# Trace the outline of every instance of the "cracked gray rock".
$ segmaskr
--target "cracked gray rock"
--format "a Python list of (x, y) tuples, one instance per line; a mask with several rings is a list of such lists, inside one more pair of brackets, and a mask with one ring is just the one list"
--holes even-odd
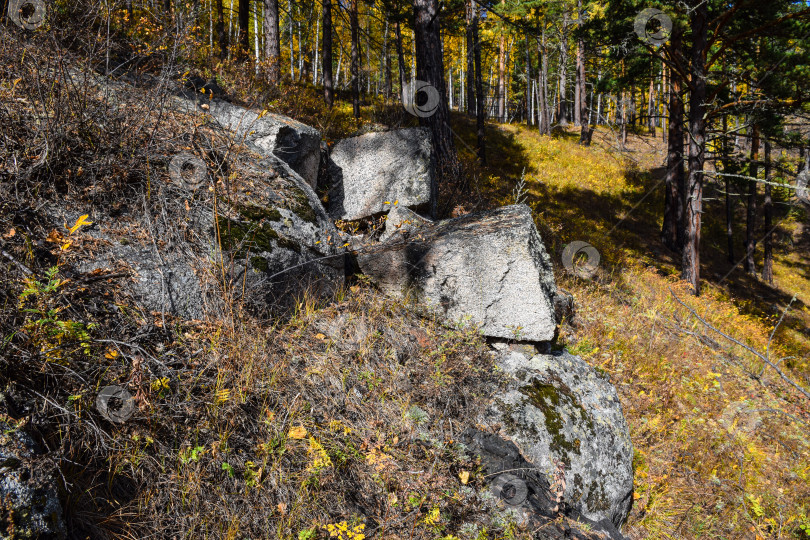
[(553, 299), (556, 289), (551, 262), (532, 219), (531, 211), (526, 205), (513, 205), (491, 211), (433, 223), (423, 223), (406, 238), (397, 235), (357, 255), (360, 268), (387, 294), (398, 296), (411, 291), (422, 301), (452, 321), (467, 321), (480, 327), (480, 331), (486, 336), (533, 341), (549, 341), (553, 339), (556, 327)]
[(0, 422), (0, 500), (2, 504), (0, 510), (0, 540), (22, 538), (36, 538), (44, 540), (65, 539), (66, 531), (62, 515), (62, 510), (50, 471), (55, 467), (47, 465), (37, 453), (37, 446), (28, 434), (13, 428), (5, 422)]
[(428, 128), (411, 128), (382, 132), (373, 132), (339, 141), (331, 150), (329, 162), (329, 174), (332, 184), (329, 194), (328, 210), (332, 219), (355, 220), (387, 211), (397, 202), (399, 206), (425, 208), (430, 215), (435, 215), (436, 189), (430, 132)]
[(496, 394), (481, 420), (482, 424), (497, 430), (501, 436), (515, 443), (527, 460), (550, 475), (562, 467), (565, 479), (564, 501), (578, 510), (587, 518), (596, 521), (608, 520), (619, 528), (626, 520), (632, 504), (633, 484), (633, 449), (628, 428), (616, 390), (605, 373), (596, 370), (581, 359), (566, 352), (534, 355), (530, 358), (513, 350), (495, 352), (497, 363), (507, 375), (509, 382), (504, 390)]

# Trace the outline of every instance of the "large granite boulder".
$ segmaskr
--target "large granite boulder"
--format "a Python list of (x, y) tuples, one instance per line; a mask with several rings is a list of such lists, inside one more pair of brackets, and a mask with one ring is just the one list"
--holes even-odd
[(576, 507), (566, 503), (561, 492), (563, 486), (559, 475), (547, 475), (545, 471), (525, 459), (514, 443), (495, 434), (469, 427), (459, 437), (470, 454), (479, 458), (492, 493), (510, 512), (512, 518), (519, 526), (542, 530), (544, 539), (623, 540), (623, 536), (610, 520), (595, 521), (584, 516)]
[(62, 516), (62, 510), (51, 473), (55, 466), (50, 466), (39, 456), (37, 447), (30, 436), (0, 420), (0, 539), (33, 538), (45, 540), (66, 538), (66, 531)]
[(331, 150), (328, 169), (332, 184), (329, 194), (328, 210), (332, 219), (354, 220), (388, 211), (395, 205), (425, 209), (430, 215), (435, 215), (436, 189), (430, 130), (426, 128), (411, 128), (382, 132), (373, 132), (339, 141)]
[(222, 127), (235, 133), (238, 138), (237, 142), (242, 142), (258, 153), (264, 156), (274, 155), (284, 161), (310, 185), (313, 189), (317, 188), (319, 167), (321, 159), (321, 134), (317, 129), (282, 115), (251, 110), (220, 99), (204, 99), (200, 101), (179, 98), (176, 102), (179, 110), (183, 112), (206, 112)]
[(556, 326), (553, 298), (556, 291), (551, 262), (533, 221), (530, 209), (524, 205), (514, 205), (479, 214), (471, 214), (451, 220), (422, 224), (406, 238), (395, 235), (384, 242), (357, 254), (359, 267), (386, 293), (398, 296), (412, 290), (419, 299), (453, 321), (466, 320), (480, 326), (480, 331), (486, 336), (533, 341), (551, 341), (554, 337)]
[[(186, 199), (187, 209), (171, 204), (168, 210), (180, 213), (154, 217), (145, 232), (141, 222), (124, 228), (133, 216), (120, 216), (115, 219), (100, 214), (89, 216), (97, 225), (89, 234), (98, 241), (97, 255), (91, 260), (84, 260), (77, 267), (78, 272), (102, 276), (106, 273), (127, 276), (117, 281), (138, 306), (153, 312), (162, 312), (188, 319), (202, 319), (227, 307), (224, 302), (242, 299), (255, 313), (268, 314), (288, 311), (306, 289), (317, 294), (330, 294), (344, 279), (344, 260), (338, 232), (313, 190), (289, 165), (273, 155), (264, 158), (248, 152), (231, 165), (236, 173), (228, 198), (217, 199), (215, 212), (212, 192), (204, 189), (158, 194), (157, 200), (170, 200), (179, 196)], [(56, 223), (74, 222), (79, 213), (54, 216)], [(225, 274), (231, 290), (226, 294), (221, 288)], [(174, 191), (178, 186), (168, 185), (160, 189)], [(132, 229), (132, 234), (121, 233)]]
[(515, 443), (524, 457), (549, 475), (564, 470), (564, 501), (593, 521), (609, 520), (618, 528), (624, 523), (631, 509), (633, 490), (633, 449), (628, 429), (616, 391), (608, 377), (591, 367), (581, 359), (566, 352), (549, 355), (537, 354), (530, 359), (519, 352), (506, 350), (497, 354), (498, 363), (510, 381), (505, 389), (494, 397), (481, 422)]

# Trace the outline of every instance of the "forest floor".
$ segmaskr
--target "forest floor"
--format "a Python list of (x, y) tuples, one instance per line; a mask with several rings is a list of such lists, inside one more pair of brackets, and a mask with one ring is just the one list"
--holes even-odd
[[(679, 277), (679, 257), (660, 243), (666, 147), (660, 136), (630, 134), (624, 151), (620, 151), (617, 134), (602, 126), (595, 133), (591, 148), (578, 146), (579, 133), (572, 128), (550, 137), (539, 135), (535, 128), (512, 124), (487, 127), (488, 165), (478, 168), (478, 186), (486, 205), (513, 203), (521, 174), (525, 174), (525, 201), (533, 208), (539, 230), (555, 262), (558, 284), (575, 296), (577, 317), (562, 329), (561, 340), (574, 353), (610, 373), (620, 395), (635, 447), (636, 501), (625, 532), (636, 538), (807, 538), (810, 533), (810, 403), (762, 361), (761, 355), (778, 364), (790, 378), (807, 388), (810, 384), (810, 265), (805, 211), (787, 205), (786, 193), (777, 193), (773, 286), (751, 276), (727, 261), (723, 198), (713, 186), (707, 187), (701, 256), (702, 296), (694, 298)], [(587, 281), (567, 274), (559, 260), (565, 243), (577, 240), (589, 242), (601, 253), (598, 275)], [(475, 139), (474, 122), (461, 114), (453, 117), (460, 155), (470, 163)], [(740, 258), (744, 227), (744, 203), (736, 202), (735, 247)], [(740, 343), (734, 343), (698, 320), (697, 316)], [(761, 240), (756, 263), (761, 272)]]

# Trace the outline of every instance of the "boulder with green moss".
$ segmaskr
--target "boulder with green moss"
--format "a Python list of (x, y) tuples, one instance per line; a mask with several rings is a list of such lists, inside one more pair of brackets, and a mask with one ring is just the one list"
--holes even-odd
[(551, 477), (557, 474), (564, 474), (564, 502), (572, 506), (589, 519), (596, 521), (608, 519), (618, 528), (624, 523), (631, 509), (633, 490), (633, 449), (628, 429), (616, 391), (606, 375), (595, 370), (580, 358), (565, 352), (553, 354), (539, 354), (529, 358), (519, 352), (509, 350), (496, 353), (498, 363), (510, 381), (505, 389), (495, 396), (483, 419), (483, 423), (515, 443), (524, 457)]
[(0, 540), (27, 539), (55, 540), (65, 538), (65, 525), (63, 521), (61, 507), (51, 473), (55, 467), (38, 455), (37, 446), (29, 435), (5, 422), (0, 420)]

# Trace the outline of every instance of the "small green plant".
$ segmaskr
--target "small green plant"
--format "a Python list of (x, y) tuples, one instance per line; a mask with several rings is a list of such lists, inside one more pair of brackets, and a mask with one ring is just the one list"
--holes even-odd
[(65, 362), (64, 351), (71, 344), (77, 344), (86, 355), (91, 355), (91, 342), (90, 331), (97, 326), (93, 323), (86, 323), (61, 319), (60, 314), (63, 308), (56, 305), (58, 292), (65, 281), (57, 277), (59, 269), (55, 266), (48, 269), (45, 274), (45, 280), (39, 281), (33, 276), (26, 278), (24, 291), (19, 295), (19, 301), (22, 311), (29, 314), (23, 328), (48, 361)]
[(182, 464), (187, 464), (193, 462), (198, 462), (201, 455), (204, 453), (205, 447), (201, 446), (197, 446), (193, 448), (188, 448), (180, 451), (179, 458)]
[(317, 531), (315, 527), (307, 529), (301, 530), (298, 534), (298, 540), (314, 540), (317, 536)]

